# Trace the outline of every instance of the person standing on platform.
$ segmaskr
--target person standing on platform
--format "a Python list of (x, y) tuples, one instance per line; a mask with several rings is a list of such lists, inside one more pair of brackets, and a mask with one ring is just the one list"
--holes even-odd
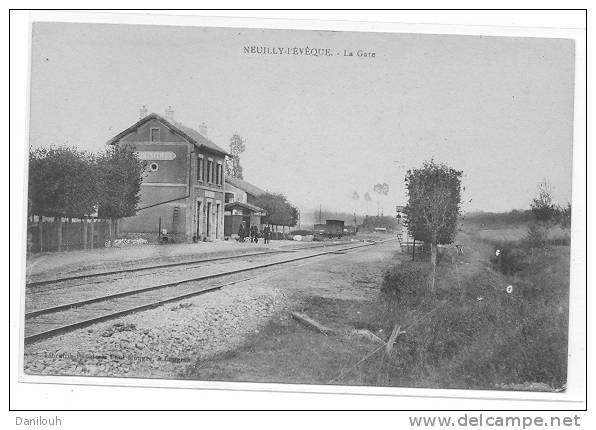
[(240, 242), (244, 242), (245, 238), (247, 234), (246, 228), (245, 221), (242, 221), (239, 227), (238, 233)]
[(264, 238), (264, 242), (265, 244), (269, 244), (270, 242), (271, 230), (269, 225), (268, 225), (264, 227), (263, 232)]

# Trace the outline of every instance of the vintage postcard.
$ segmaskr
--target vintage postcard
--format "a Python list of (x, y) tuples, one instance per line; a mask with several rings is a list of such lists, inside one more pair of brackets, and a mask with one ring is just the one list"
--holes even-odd
[(38, 21), (31, 26), (29, 146), (26, 227), (27, 234), (21, 369), (25, 378), (85, 377), (90, 384), (101, 378), (330, 386), (453, 389), (566, 394), (570, 369), (570, 302), (573, 162), (574, 136), (576, 44), (572, 38), (407, 32), (314, 30), (231, 27), (114, 24)]

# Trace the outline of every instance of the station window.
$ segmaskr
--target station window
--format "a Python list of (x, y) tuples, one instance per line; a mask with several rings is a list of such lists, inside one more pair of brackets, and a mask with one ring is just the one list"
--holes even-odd
[(204, 160), (202, 156), (200, 156), (198, 157), (197, 168), (197, 178), (199, 181), (203, 181), (204, 179)]
[(221, 185), (221, 168), (222, 168), (221, 164), (218, 163), (216, 166), (216, 183), (217, 185)]
[(208, 176), (208, 182), (211, 183), (213, 182), (213, 162), (212, 160), (208, 160), (207, 174)]
[(160, 140), (160, 129), (156, 127), (150, 129), (150, 141), (153, 142), (159, 142)]

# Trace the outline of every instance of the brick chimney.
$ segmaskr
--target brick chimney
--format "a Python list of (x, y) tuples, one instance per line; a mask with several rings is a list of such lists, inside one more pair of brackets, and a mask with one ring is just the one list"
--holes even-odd
[(169, 107), (165, 110), (165, 119), (169, 121), (170, 122), (174, 122), (174, 111), (171, 106), (167, 106)]
[(205, 121), (204, 123), (203, 121), (199, 127), (199, 133), (205, 137), (207, 137), (207, 135), (208, 129), (206, 123), (205, 125)]
[(139, 119), (141, 119), (148, 115), (146, 114), (148, 113), (147, 109), (145, 105), (144, 105), (140, 108), (139, 115)]

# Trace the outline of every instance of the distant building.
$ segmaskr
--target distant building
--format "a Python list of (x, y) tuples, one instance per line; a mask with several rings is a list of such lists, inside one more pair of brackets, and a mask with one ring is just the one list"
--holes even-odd
[(225, 203), (236, 202), (241, 202), (254, 204), (258, 197), (266, 192), (258, 187), (242, 179), (230, 177), (225, 177), (226, 185), (226, 196)]
[(132, 145), (138, 152), (140, 158), (148, 161), (148, 171), (142, 183), (141, 198), (137, 215), (120, 220), (120, 232), (158, 233), (160, 227), (169, 235), (175, 236), (178, 240), (189, 241), (193, 239), (213, 241), (224, 237), (224, 218), (225, 190), (224, 169), (225, 157), (230, 154), (206, 137), (206, 127), (202, 124), (201, 133), (174, 120), (174, 112), (170, 107), (166, 112), (164, 117), (154, 113), (148, 115), (144, 106), (141, 110), (141, 119), (108, 141), (109, 145)]
[(252, 225), (257, 225), (260, 231), (262, 229), (262, 217), (266, 215), (266, 211), (254, 204), (259, 196), (266, 193), (265, 191), (250, 183), (241, 179), (226, 177), (225, 204), (225, 221), (224, 231), (226, 237), (236, 237), (241, 222), (245, 221), (248, 228)]

